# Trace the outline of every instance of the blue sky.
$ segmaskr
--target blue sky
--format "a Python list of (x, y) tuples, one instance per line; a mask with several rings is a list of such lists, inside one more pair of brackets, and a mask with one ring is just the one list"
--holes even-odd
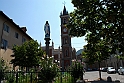
[[(51, 33), (50, 39), (51, 37), (50, 45), (51, 45), (53, 40), (55, 49), (57, 49), (60, 45), (61, 47), (61, 38), (60, 34), (61, 30), (60, 23), (60, 12), (63, 11), (64, 5), (64, 0), (1, 0), (0, 3), (0, 10), (4, 12), (9, 18), (13, 19), (14, 22), (21, 27), (23, 26), (27, 27), (27, 34), (31, 36), (31, 37), (39, 42), (41, 42), (42, 46), (45, 46), (44, 35), (45, 34), (44, 29), (45, 22), (48, 21), (50, 25), (51, 32), (50, 35)], [(76, 51), (83, 48), (83, 47), (86, 43), (86, 40), (85, 42), (84, 37), (74, 37), (76, 38), (72, 38), (72, 47), (75, 47), (76, 49)], [(65, 4), (66, 8), (67, 9), (69, 13), (74, 10), (73, 3), (72, 5), (71, 0), (65, 0)]]

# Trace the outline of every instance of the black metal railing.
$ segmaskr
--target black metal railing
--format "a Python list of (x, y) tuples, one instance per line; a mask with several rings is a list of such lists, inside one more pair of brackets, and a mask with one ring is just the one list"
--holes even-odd
[[(17, 72), (12, 71), (8, 72), (1, 72), (4, 74), (4, 78), (0, 78), (1, 82), (0, 80), (0, 83), (42, 83), (42, 81), (38, 76), (38, 74), (41, 72), (21, 72), (23, 71)], [(71, 71), (57, 71), (58, 73), (56, 77), (54, 79), (52, 83), (73, 83), (74, 80), (70, 74)]]

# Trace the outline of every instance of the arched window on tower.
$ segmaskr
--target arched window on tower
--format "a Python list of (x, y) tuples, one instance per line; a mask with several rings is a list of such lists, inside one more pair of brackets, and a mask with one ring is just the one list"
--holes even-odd
[(66, 56), (68, 56), (68, 50), (66, 50), (65, 53)]
[(63, 23), (64, 24), (66, 24), (66, 18), (64, 18)]
[(61, 24), (63, 24), (63, 18), (61, 18)]
[(64, 40), (64, 44), (67, 44), (68, 42), (66, 37)]

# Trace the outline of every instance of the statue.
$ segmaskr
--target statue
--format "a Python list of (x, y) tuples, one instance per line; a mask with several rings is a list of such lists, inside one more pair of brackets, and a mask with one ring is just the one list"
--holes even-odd
[(48, 21), (46, 21), (46, 23), (44, 27), (45, 34), (45, 38), (50, 38), (50, 27)]

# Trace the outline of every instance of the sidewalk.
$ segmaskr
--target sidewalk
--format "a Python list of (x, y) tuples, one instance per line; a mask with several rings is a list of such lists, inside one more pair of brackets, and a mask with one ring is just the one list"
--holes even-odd
[(92, 81), (84, 81), (87, 83), (123, 83), (118, 80), (113, 81), (101, 80), (94, 80)]
[(124, 83), (122, 82), (114, 82), (113, 80), (113, 82), (101, 81), (90, 81), (85, 83)]

